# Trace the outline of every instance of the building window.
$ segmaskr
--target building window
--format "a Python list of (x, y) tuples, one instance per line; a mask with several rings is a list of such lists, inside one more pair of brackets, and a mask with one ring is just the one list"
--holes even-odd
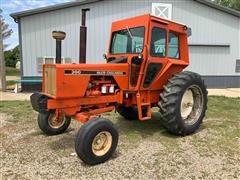
[(151, 56), (164, 57), (166, 56), (166, 30), (162, 28), (154, 27), (153, 26), (151, 40), (150, 52)]
[(235, 72), (238, 73), (240, 73), (240, 59), (237, 59), (236, 62)]
[(38, 57), (37, 60), (37, 72), (41, 73), (42, 71), (43, 58), (42, 57)]
[[(40, 74), (42, 71), (42, 65), (45, 64), (54, 64), (56, 63), (55, 58), (56, 57), (46, 56), (44, 57), (38, 57), (37, 60), (37, 70)], [(61, 60), (61, 64), (71, 64), (71, 58), (65, 58), (64, 56)]]
[(179, 59), (180, 56), (179, 51), (179, 35), (175, 33), (171, 32), (169, 32), (169, 40), (168, 44), (169, 48), (168, 49), (168, 57), (170, 58)]

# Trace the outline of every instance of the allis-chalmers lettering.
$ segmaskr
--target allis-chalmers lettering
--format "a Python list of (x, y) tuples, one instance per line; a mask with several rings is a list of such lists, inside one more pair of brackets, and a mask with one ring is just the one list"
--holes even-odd
[(118, 71), (93, 71), (77, 70), (65, 70), (64, 73), (66, 75), (84, 75), (88, 74), (93, 75), (112, 75), (119, 76), (126, 75), (126, 72)]

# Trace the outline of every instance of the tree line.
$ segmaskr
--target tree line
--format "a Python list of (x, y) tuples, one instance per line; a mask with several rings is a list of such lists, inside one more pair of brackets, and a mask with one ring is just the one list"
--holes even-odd
[(215, 0), (215, 2), (223, 6), (224, 6), (234, 9), (238, 11), (240, 11), (240, 0)]

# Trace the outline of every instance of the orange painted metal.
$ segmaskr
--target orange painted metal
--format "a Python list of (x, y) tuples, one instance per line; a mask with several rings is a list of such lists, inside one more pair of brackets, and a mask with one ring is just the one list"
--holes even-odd
[(74, 117), (74, 119), (75, 119), (83, 123), (84, 123), (89, 120), (94, 118), (95, 117), (97, 116), (94, 116), (105, 112), (109, 112), (115, 109), (115, 106), (108, 106), (110, 107), (98, 108), (100, 109), (91, 110), (85, 113), (86, 112), (81, 113), (77, 113)]
[(79, 107), (83, 105), (94, 105), (110, 103), (116, 103), (120, 102), (120, 98), (119, 95), (121, 94), (118, 94), (116, 95), (97, 96), (93, 96), (77, 98), (61, 99), (58, 100), (54, 99), (49, 99), (48, 102), (48, 109), (68, 108), (75, 107)]
[[(122, 82), (117, 85), (123, 90), (127, 90), (128, 88), (128, 64), (97, 64), (99, 65), (91, 64), (45, 64), (43, 69), (54, 66), (56, 69), (56, 82), (52, 82), (57, 84), (56, 85), (56, 93), (55, 95), (46, 93), (45, 91), (44, 84), (45, 81), (43, 79), (43, 93), (54, 98), (55, 99), (61, 99), (72, 98), (83, 97), (85, 94), (90, 78), (91, 75), (83, 74), (65, 74), (65, 70), (73, 70), (79, 71), (77, 70), (85, 71), (83, 70), (90, 71), (92, 70), (97, 71), (103, 71), (107, 70), (113, 72), (123, 72), (126, 74), (122, 75), (113, 75), (113, 78), (120, 82)], [(45, 72), (44, 70), (42, 71)]]
[[(116, 104), (122, 104), (126, 106), (135, 106), (138, 108), (140, 120), (146, 120), (151, 118), (151, 107), (156, 106), (159, 100), (159, 95), (167, 81), (175, 74), (182, 71), (189, 64), (188, 45), (187, 33), (186, 26), (181, 24), (147, 14), (145, 15), (139, 16), (115, 22), (112, 23), (111, 34), (116, 31), (128, 28), (140, 27), (144, 27), (144, 45), (142, 53), (141, 52), (143, 59), (139, 74), (136, 85), (132, 85), (130, 82), (131, 74), (134, 75), (133, 68), (131, 68), (131, 59), (139, 54), (110, 54), (111, 40), (111, 36), (109, 43), (109, 51), (107, 55), (107, 59), (112, 58), (127, 57), (127, 63), (120, 63), (112, 64), (108, 63), (104, 64), (48, 64), (43, 66), (43, 74), (46, 68), (56, 68), (56, 82), (51, 82), (56, 84), (56, 91), (47, 91), (45, 88), (47, 73), (43, 77), (43, 94), (51, 98), (48, 101), (48, 109), (61, 109), (66, 115), (71, 116), (82, 122), (86, 122), (90, 118), (90, 114), (97, 114), (112, 110)], [(168, 33), (171, 32), (179, 34), (180, 51), (180, 55), (179, 59), (168, 58), (168, 48), (166, 48), (166, 57), (152, 57), (150, 54), (150, 48), (151, 32), (153, 27), (163, 28), (167, 31), (166, 42), (166, 47), (168, 47)], [(162, 63), (162, 68), (150, 85), (146, 88), (143, 87), (144, 80), (147, 74), (147, 68), (150, 63)], [(101, 86), (108, 84), (114, 85), (115, 90), (115, 94), (107, 94), (101, 93)], [(140, 110), (144, 107), (147, 107), (147, 116), (143, 117)], [(108, 78), (95, 78), (93, 77), (110, 77)]]

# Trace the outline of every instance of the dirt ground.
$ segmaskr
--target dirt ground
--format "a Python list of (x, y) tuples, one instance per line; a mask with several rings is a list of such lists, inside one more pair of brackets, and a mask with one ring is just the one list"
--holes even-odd
[(24, 100), (22, 101), (26, 100), (30, 100), (30, 97), (32, 93), (15, 93), (12, 91), (4, 92), (0, 91), (0, 100), (3, 101), (9, 101), (20, 100)]
[(0, 169), (1, 175), (0, 179), (108, 179), (240, 179), (240, 115), (239, 110), (240, 98), (209, 97), (208, 113), (200, 129), (195, 134), (184, 137), (180, 137), (174, 136), (165, 131), (160, 122), (158, 113), (154, 112), (152, 121), (141, 122), (137, 121), (127, 121), (116, 113), (106, 113), (103, 116), (113, 121), (119, 131), (120, 137), (118, 146), (116, 152), (112, 158), (105, 163), (94, 166), (89, 166), (83, 163), (77, 156), (74, 149), (74, 142), (76, 134), (82, 124), (73, 120), (66, 133), (56, 136), (46, 136), (39, 130), (36, 121), (37, 113), (33, 112), (29, 101), (10, 101), (1, 103), (0, 124), (0, 152), (1, 158)]

